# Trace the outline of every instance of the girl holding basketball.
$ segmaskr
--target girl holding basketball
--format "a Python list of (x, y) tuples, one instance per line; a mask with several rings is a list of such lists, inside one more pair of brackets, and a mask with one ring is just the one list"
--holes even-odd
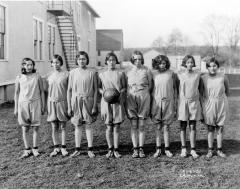
[(209, 149), (207, 154), (207, 158), (211, 158), (213, 155), (213, 149), (214, 131), (218, 132), (217, 133), (217, 155), (221, 157), (226, 157), (222, 150), (223, 127), (228, 116), (228, 108), (229, 110), (227, 97), (229, 94), (229, 83), (227, 77), (223, 74), (218, 72), (219, 62), (213, 57), (207, 62), (206, 66), (208, 70), (208, 74), (204, 74), (201, 78), (201, 85), (202, 101), (204, 121), (208, 128), (208, 145)]
[[(66, 149), (66, 130), (65, 132), (66, 124), (67, 120), (68, 122), (67, 103), (67, 98), (68, 78), (69, 74), (67, 71), (63, 71), (61, 68), (63, 64), (63, 60), (61, 56), (59, 55), (55, 55), (54, 54), (52, 62), (51, 60), (51, 65), (53, 68), (53, 72), (47, 77), (48, 91), (47, 105), (48, 113), (47, 121), (51, 123), (52, 127), (52, 137), (54, 146), (54, 150), (53, 151), (50, 155), (50, 157), (56, 156), (60, 151), (63, 156), (69, 155)], [(60, 149), (60, 141), (59, 136), (60, 134), (59, 129), (61, 129), (61, 134), (62, 144)]]
[[(41, 114), (44, 114), (45, 104), (45, 99), (42, 79), (37, 72), (36, 74), (35, 63), (32, 59), (28, 58), (24, 58), (22, 62), (22, 66), (21, 75), (17, 76), (15, 86), (15, 96), (14, 98), (15, 102), (15, 106), (14, 113), (18, 118), (19, 125), (22, 126), (23, 138), (25, 148), (24, 152), (20, 158), (24, 158), (28, 157), (32, 154), (35, 156), (39, 156), (38, 147), (38, 139), (39, 127), (41, 124)], [(29, 144), (29, 131), (31, 126), (33, 129), (33, 147), (32, 152)]]
[[(120, 158), (121, 156), (118, 149), (119, 145), (119, 139), (120, 125), (124, 120), (124, 95), (126, 92), (126, 84), (124, 72), (122, 72), (116, 69), (116, 64), (119, 64), (117, 56), (112, 52), (111, 52), (109, 53), (108, 53), (105, 60), (105, 64), (107, 64), (107, 70), (99, 74), (99, 90), (103, 97), (101, 100), (101, 116), (105, 123), (107, 128), (106, 129), (106, 138), (108, 146), (108, 152), (106, 155), (107, 159), (108, 158), (115, 156), (116, 158)], [(116, 89), (120, 94), (119, 101), (113, 104), (110, 104), (107, 97), (107, 94), (108, 89)], [(112, 94), (113, 96), (117, 94)], [(108, 95), (111, 95), (110, 92)]]
[(93, 152), (93, 132), (92, 123), (96, 121), (97, 113), (97, 75), (96, 71), (87, 67), (89, 63), (89, 57), (87, 53), (81, 50), (76, 57), (76, 63), (79, 67), (75, 69), (70, 71), (68, 87), (67, 93), (68, 111), (68, 115), (72, 117), (71, 120), (72, 123), (75, 127), (75, 143), (76, 147), (75, 152), (70, 156), (72, 157), (80, 155), (80, 148), (82, 136), (83, 126), (86, 125), (86, 136), (88, 144), (88, 156), (91, 158), (95, 157), (95, 154)]
[(181, 142), (182, 146), (181, 157), (186, 157), (187, 155), (186, 144), (186, 128), (189, 123), (190, 131), (190, 141), (191, 149), (190, 153), (194, 159), (199, 157), (199, 156), (196, 152), (196, 147), (195, 149), (196, 141), (196, 121), (199, 121), (201, 118), (201, 108), (199, 96), (199, 90), (200, 72), (195, 71), (193, 68), (196, 66), (195, 63), (194, 57), (190, 55), (186, 55), (182, 61), (182, 66), (183, 70), (178, 73), (179, 98), (178, 107), (178, 119), (180, 122), (180, 134)]
[(135, 158), (139, 157), (142, 158), (146, 156), (143, 149), (145, 138), (145, 120), (149, 117), (150, 109), (150, 94), (152, 90), (153, 84), (152, 79), (152, 75), (149, 69), (144, 66), (144, 61), (143, 54), (139, 51), (134, 51), (131, 60), (132, 65), (133, 63), (133, 67), (127, 74), (128, 83), (127, 104), (127, 109), (128, 117), (131, 122), (131, 135), (133, 146), (133, 152), (132, 157)]
[(167, 56), (159, 55), (152, 60), (153, 69), (156, 69), (153, 73), (153, 89), (152, 94), (151, 113), (151, 117), (153, 122), (156, 126), (156, 152), (153, 157), (159, 157), (161, 154), (161, 133), (162, 127), (164, 132), (165, 154), (169, 157), (173, 156), (169, 149), (169, 127), (174, 119), (175, 112), (176, 82), (176, 77), (173, 71), (169, 70), (170, 66), (170, 62)]

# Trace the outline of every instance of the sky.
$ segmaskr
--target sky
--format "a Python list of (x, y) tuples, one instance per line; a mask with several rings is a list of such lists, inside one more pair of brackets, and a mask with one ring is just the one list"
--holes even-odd
[(181, 32), (189, 37), (193, 44), (199, 45), (203, 45), (205, 42), (202, 32), (204, 30), (203, 25), (203, 21), (206, 16), (211, 15), (240, 16), (240, 0), (86, 0), (101, 17), (96, 19), (96, 29), (123, 29), (124, 48), (135, 47), (149, 47), (156, 38), (160, 36), (165, 40), (174, 28), (178, 28)]

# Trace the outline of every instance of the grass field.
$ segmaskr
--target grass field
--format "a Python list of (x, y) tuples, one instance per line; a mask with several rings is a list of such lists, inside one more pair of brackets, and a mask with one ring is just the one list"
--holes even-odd
[[(214, 156), (210, 161), (205, 158), (207, 152), (206, 129), (204, 125), (199, 123), (197, 133), (197, 150), (201, 155), (199, 159), (193, 160), (190, 156), (184, 159), (180, 158), (180, 144), (179, 129), (176, 122), (171, 127), (171, 149), (174, 154), (174, 158), (167, 158), (165, 155), (155, 160), (152, 156), (155, 150), (155, 134), (153, 126), (149, 123), (147, 126), (146, 143), (146, 153), (147, 157), (143, 159), (132, 159), (131, 156), (130, 124), (127, 119), (121, 127), (121, 144), (120, 148), (123, 155), (122, 159), (106, 159), (105, 155), (107, 148), (105, 137), (105, 127), (100, 120), (95, 123), (94, 142), (95, 146), (96, 158), (89, 159), (86, 152), (87, 144), (85, 136), (82, 141), (83, 154), (75, 158), (57, 156), (53, 158), (49, 158), (49, 154), (52, 150), (51, 130), (50, 126), (46, 121), (46, 114), (43, 118), (43, 124), (40, 131), (40, 146), (41, 157), (32, 157), (22, 160), (18, 159), (22, 152), (23, 146), (21, 132), (21, 128), (17, 125), (17, 121), (13, 116), (13, 104), (6, 104), (0, 107), (0, 188), (236, 188), (240, 188), (240, 98), (237, 93), (233, 93), (229, 99), (230, 109), (230, 118), (225, 127), (223, 148), (228, 157), (224, 159)], [(74, 131), (72, 126), (68, 122), (67, 139), (67, 148), (71, 154), (74, 150)]]

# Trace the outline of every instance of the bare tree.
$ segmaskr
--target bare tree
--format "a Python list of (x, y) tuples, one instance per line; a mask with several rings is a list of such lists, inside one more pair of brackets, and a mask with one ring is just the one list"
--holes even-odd
[(222, 44), (223, 44), (223, 38), (225, 26), (226, 21), (226, 17), (225, 16), (221, 16), (211, 15), (204, 18), (202, 25), (203, 30), (202, 33), (205, 39), (209, 46), (211, 46), (212, 53), (214, 56), (218, 55), (219, 51), (219, 45)]
[(226, 30), (225, 31), (226, 43), (230, 48), (233, 52), (236, 52), (240, 39), (240, 18), (238, 17), (227, 17), (226, 28), (225, 26)]
[(162, 37), (160, 35), (159, 37), (155, 39), (152, 43), (151, 47), (155, 48), (159, 48), (164, 46), (165, 44), (165, 43)]
[(167, 46), (173, 47), (175, 52), (176, 55), (177, 53), (177, 48), (182, 45), (183, 41), (183, 35), (181, 31), (179, 29), (175, 28), (175, 30), (174, 28), (168, 37)]

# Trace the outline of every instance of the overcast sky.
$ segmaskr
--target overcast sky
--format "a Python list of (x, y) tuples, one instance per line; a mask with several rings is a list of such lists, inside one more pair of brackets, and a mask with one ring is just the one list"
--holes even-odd
[(96, 29), (123, 29), (124, 41), (124, 47), (146, 47), (150, 46), (154, 39), (161, 35), (164, 38), (171, 33), (172, 29), (176, 28), (180, 29), (183, 33), (188, 35), (194, 44), (203, 44), (204, 42), (201, 32), (203, 19), (207, 16), (213, 14), (217, 15), (240, 16), (240, 0), (87, 0), (89, 3), (100, 16), (101, 17), (96, 19)]

